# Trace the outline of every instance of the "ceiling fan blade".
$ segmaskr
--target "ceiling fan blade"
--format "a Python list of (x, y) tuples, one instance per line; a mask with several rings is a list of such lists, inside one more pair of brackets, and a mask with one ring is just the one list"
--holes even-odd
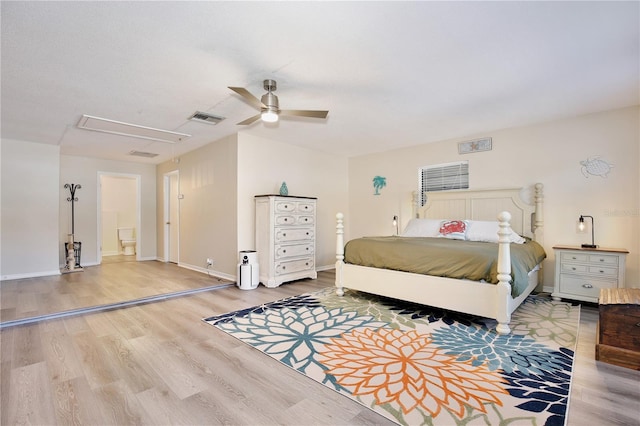
[(253, 106), (258, 109), (266, 108), (266, 106), (256, 97), (244, 88), (240, 87), (227, 87), (243, 97)]
[(257, 114), (257, 115), (251, 117), (236, 124), (239, 125), (247, 125), (251, 124), (257, 120), (261, 118), (261, 114)]
[(281, 110), (279, 115), (298, 116), (318, 118), (326, 118), (329, 111), (313, 110)]

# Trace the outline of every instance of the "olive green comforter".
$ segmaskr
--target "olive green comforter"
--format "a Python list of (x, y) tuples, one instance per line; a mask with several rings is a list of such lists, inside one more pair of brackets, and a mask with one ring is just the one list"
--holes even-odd
[[(454, 240), (442, 238), (398, 237), (366, 237), (349, 241), (345, 246), (345, 262), (356, 265), (389, 269), (450, 278), (497, 283), (497, 270), (498, 244), (494, 243)], [(528, 239), (524, 244), (511, 244), (512, 296), (516, 297), (528, 286), (528, 273), (546, 257), (545, 249), (534, 241)]]

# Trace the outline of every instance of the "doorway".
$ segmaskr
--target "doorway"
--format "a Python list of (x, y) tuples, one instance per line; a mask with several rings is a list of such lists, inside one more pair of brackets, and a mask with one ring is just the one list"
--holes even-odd
[[(136, 261), (140, 259), (139, 247), (141, 239), (140, 184), (141, 179), (140, 175), (123, 174), (103, 172), (98, 172), (98, 206), (97, 210), (98, 216), (98, 240), (97, 264), (130, 261)], [(135, 255), (125, 254), (118, 238), (118, 228), (133, 228), (135, 243), (134, 249)]]
[(164, 261), (179, 264), (179, 175), (179, 171), (177, 170), (164, 174)]

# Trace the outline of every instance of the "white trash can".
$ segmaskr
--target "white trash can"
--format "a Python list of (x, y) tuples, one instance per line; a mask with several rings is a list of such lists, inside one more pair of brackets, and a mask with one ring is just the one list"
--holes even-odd
[(257, 288), (259, 284), (259, 268), (257, 252), (252, 250), (239, 251), (239, 260), (238, 269), (237, 286), (242, 290), (251, 290)]

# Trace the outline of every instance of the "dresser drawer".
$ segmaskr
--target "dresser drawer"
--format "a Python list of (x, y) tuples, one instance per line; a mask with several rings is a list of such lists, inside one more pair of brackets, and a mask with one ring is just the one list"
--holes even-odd
[(295, 214), (284, 215), (280, 214), (275, 216), (275, 224), (279, 226), (294, 225), (310, 225), (314, 224), (315, 220), (313, 215), (293, 215)]
[(287, 261), (282, 261), (276, 262), (275, 267), (275, 271), (276, 275), (281, 275), (295, 273), (314, 269), (314, 259), (311, 257), (307, 258)]
[(315, 233), (313, 229), (296, 228), (292, 229), (276, 229), (275, 236), (275, 242), (278, 243), (293, 241), (309, 240), (313, 240)]
[(603, 280), (593, 279), (589, 277), (575, 277), (568, 275), (562, 274), (560, 278), (560, 292), (567, 295), (583, 296), (596, 299), (597, 300), (601, 288), (612, 288), (617, 287), (617, 280)]
[(315, 203), (309, 202), (298, 202), (296, 205), (296, 211), (302, 213), (313, 213), (315, 210)]
[(295, 215), (281, 215), (281, 214), (275, 216), (275, 224), (280, 226), (287, 225), (295, 225), (296, 223), (296, 219), (297, 219)]
[(278, 259), (296, 257), (302, 256), (306, 256), (310, 255), (314, 253), (314, 247), (313, 243), (307, 243), (303, 244), (277, 245), (275, 249), (275, 258)]
[(296, 209), (297, 203), (293, 201), (276, 201), (275, 204), (274, 208), (276, 213), (289, 212), (294, 212)]

